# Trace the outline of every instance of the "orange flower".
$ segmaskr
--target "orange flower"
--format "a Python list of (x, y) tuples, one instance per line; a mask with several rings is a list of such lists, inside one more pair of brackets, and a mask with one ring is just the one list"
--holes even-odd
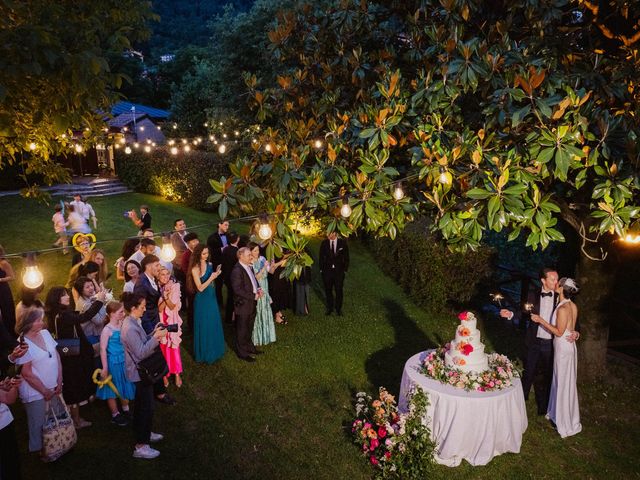
[(471, 332), (470, 331), (467, 327), (459, 327), (458, 332), (460, 335), (461, 336), (469, 336)]

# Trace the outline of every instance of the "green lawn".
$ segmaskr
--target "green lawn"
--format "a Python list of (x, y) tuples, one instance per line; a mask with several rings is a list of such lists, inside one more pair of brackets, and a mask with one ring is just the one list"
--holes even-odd
[[(158, 405), (153, 427), (167, 436), (159, 447), (163, 454), (155, 461), (132, 460), (132, 433), (109, 423), (106, 406), (99, 401), (84, 409), (84, 415), (95, 425), (80, 432), (76, 449), (51, 466), (26, 455), (26, 424), (21, 405), (14, 406), (25, 479), (181, 478), (232, 479), (370, 479), (372, 472), (351, 443), (344, 426), (352, 418), (351, 399), (358, 390), (376, 391), (380, 384), (398, 392), (404, 361), (413, 354), (451, 338), (456, 324), (455, 316), (434, 316), (416, 307), (391, 280), (383, 275), (365, 248), (352, 241), (352, 264), (346, 283), (345, 317), (324, 317), (318, 273), (314, 271), (315, 289), (309, 318), (290, 317), (288, 326), (277, 327), (278, 342), (266, 347), (255, 365), (239, 361), (229, 349), (223, 359), (212, 366), (194, 365), (189, 338), (183, 343), (184, 383), (182, 389), (172, 389), (179, 403), (173, 407)], [(563, 441), (542, 418), (536, 416), (533, 398), (528, 403), (529, 423), (520, 455), (508, 454), (495, 458), (488, 466), (473, 468), (464, 462), (459, 468), (436, 467), (435, 478), (640, 478), (636, 461), (640, 455), (640, 418), (635, 403), (640, 396), (640, 371), (623, 364), (610, 364), (611, 375), (601, 384), (580, 385), (583, 433)], [(188, 225), (215, 221), (215, 217), (147, 195), (129, 194), (92, 200), (99, 219), (98, 239), (119, 238), (136, 233), (131, 223), (122, 216), (123, 211), (147, 202), (151, 207), (154, 227), (170, 228), (175, 217), (184, 217)], [(0, 207), (5, 219), (0, 234), (0, 242), (9, 252), (49, 246), (54, 238), (50, 220), (51, 208), (14, 197), (0, 198)], [(486, 344), (514, 357), (521, 348), (519, 335), (495, 321), (484, 321), (483, 332)], [(71, 260), (56, 252), (39, 257), (47, 286), (63, 283)], [(111, 263), (118, 257), (121, 242), (103, 244)], [(204, 238), (214, 227), (199, 231)], [(227, 330), (227, 344), (232, 340), (231, 331)]]

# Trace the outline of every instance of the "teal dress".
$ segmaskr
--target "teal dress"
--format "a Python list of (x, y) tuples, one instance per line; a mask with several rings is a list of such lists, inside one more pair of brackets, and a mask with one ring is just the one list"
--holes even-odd
[[(107, 358), (109, 374), (112, 376), (112, 381), (119, 393), (122, 399), (131, 400), (135, 399), (135, 385), (126, 378), (125, 367), (125, 353), (123, 345), (121, 341), (120, 330), (108, 325), (104, 327), (112, 330), (112, 334), (109, 338), (107, 346)], [(107, 385), (97, 388), (96, 397), (103, 400), (116, 398), (116, 393)]]
[[(271, 305), (271, 298), (269, 294), (268, 275), (265, 274), (262, 279), (257, 280), (264, 293), (264, 295), (258, 300), (256, 308), (256, 315), (252, 338), (254, 345), (265, 345), (276, 341), (275, 325)], [(253, 269), (257, 276), (266, 263), (265, 257), (260, 257), (253, 265)]]
[[(224, 355), (225, 347), (224, 337), (219, 309), (215, 295), (214, 284), (213, 282), (202, 291), (195, 294), (194, 303), (194, 354), (196, 362), (202, 362), (210, 364), (218, 360)], [(212, 265), (209, 263), (204, 275), (200, 279), (201, 283), (205, 283), (213, 273)]]

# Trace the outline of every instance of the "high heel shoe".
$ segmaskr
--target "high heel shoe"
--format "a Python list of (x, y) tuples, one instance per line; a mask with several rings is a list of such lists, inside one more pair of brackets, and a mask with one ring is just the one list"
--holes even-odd
[(182, 384), (182, 380), (180, 376), (178, 375), (176, 375), (175, 380), (175, 384), (177, 388), (181, 388)]
[(164, 387), (167, 388), (169, 385), (169, 379), (168, 377), (164, 377), (163, 380)]

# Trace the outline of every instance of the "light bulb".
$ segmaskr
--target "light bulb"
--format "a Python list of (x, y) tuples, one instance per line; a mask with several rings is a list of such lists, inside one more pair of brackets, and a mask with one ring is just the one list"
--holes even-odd
[(145, 127), (143, 126), (139, 126), (139, 130), (142, 131), (146, 130), (145, 129)]
[(221, 144), (218, 149), (218, 150), (220, 154), (224, 154), (226, 151), (226, 146), (223, 144)]
[(219, 121), (219, 126), (223, 126), (224, 125), (222, 121), (220, 123)]
[(314, 141), (314, 147), (317, 149), (323, 148), (322, 147), (323, 144), (322, 141), (318, 139)]
[(30, 150), (34, 151), (37, 147), (35, 143), (33, 142), (31, 142), (29, 146)]
[(271, 238), (273, 232), (272, 231), (271, 226), (267, 223), (262, 223), (259, 228), (258, 235), (262, 240), (267, 240)]
[(166, 242), (165, 244), (164, 242), (160, 253), (160, 258), (165, 262), (170, 262), (174, 260), (176, 256), (176, 252), (174, 248), (170, 242)]
[(125, 153), (127, 154), (131, 154), (132, 151), (130, 147), (128, 145), (125, 149)]
[(122, 130), (125, 132), (129, 131), (128, 130), (128, 127), (124, 126)]
[(76, 144), (75, 147), (76, 152), (81, 153), (83, 149), (81, 145), (80, 144)]
[(239, 136), (240, 132), (239, 134), (239, 131), (236, 130), (234, 133), (235, 136)]
[(117, 149), (121, 148), (120, 147), (120, 146), (117, 142), (115, 145), (114, 143), (114, 148)]
[(214, 136), (212, 135), (210, 135), (209, 138), (210, 141), (213, 141), (214, 140)]
[(138, 142), (135, 142), (133, 145), (136, 149), (140, 147), (138, 146), (140, 146)]
[(126, 141), (125, 137), (123, 137), (119, 139), (119, 143), (121, 144), (125, 144), (126, 142)]
[(403, 199), (405, 195), (404, 190), (403, 190), (401, 185), (399, 184), (397, 185), (396, 185), (394, 189), (393, 194), (394, 199), (398, 201)]
[(43, 281), (43, 276), (36, 265), (31, 266), (27, 266), (22, 277), (23, 283), (25, 287), (31, 289), (35, 289), (42, 285)]
[(144, 147), (144, 151), (147, 153), (149, 153), (151, 151), (151, 147), (148, 145)]
[(184, 151), (187, 152), (188, 152), (192, 149), (191, 148), (189, 145), (185, 145), (184, 147)]
[(182, 143), (186, 145), (188, 143), (187, 139), (182, 139)]
[(171, 154), (176, 155), (178, 154), (178, 148), (174, 146), (170, 149), (171, 153)]
[(352, 211), (352, 210), (348, 202), (346, 201), (345, 201), (342, 206), (340, 210), (340, 214), (345, 218), (347, 218), (351, 215)]
[(271, 144), (269, 143), (267, 143), (265, 147), (265, 149), (267, 152), (271, 152), (272, 148)]
[(157, 128), (157, 130), (161, 130), (161, 127), (159, 125), (155, 128)]
[(175, 140), (172, 139), (168, 141), (168, 145), (172, 146), (173, 145), (175, 144)]
[(208, 122), (205, 122), (204, 125), (204, 127), (208, 127)]
[(225, 132), (223, 135), (223, 138), (227, 139), (225, 138), (227, 138), (227, 134)]
[(173, 127), (174, 130), (178, 128), (176, 124), (174, 124)]

